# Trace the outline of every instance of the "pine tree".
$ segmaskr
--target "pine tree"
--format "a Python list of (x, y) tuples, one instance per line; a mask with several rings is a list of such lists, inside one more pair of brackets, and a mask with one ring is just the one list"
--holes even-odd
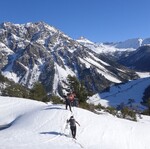
[(38, 82), (37, 83), (36, 82), (30, 92), (30, 98), (35, 100), (42, 101), (46, 102), (47, 100), (47, 95), (45, 90), (42, 84)]
[(88, 94), (86, 89), (83, 83), (84, 82), (80, 83), (80, 81), (74, 76), (68, 75), (68, 79), (70, 90), (70, 91), (75, 93), (77, 98), (79, 99), (79, 102), (85, 102), (87, 98), (87, 96)]
[(150, 86), (148, 86), (144, 92), (144, 95), (142, 99), (143, 101), (142, 100), (141, 104), (147, 107), (148, 109), (148, 113), (150, 116)]
[(5, 88), (2, 93), (3, 96), (20, 97), (23, 98), (29, 98), (29, 89), (28, 89), (24, 87), (19, 84), (12, 83), (12, 84)]

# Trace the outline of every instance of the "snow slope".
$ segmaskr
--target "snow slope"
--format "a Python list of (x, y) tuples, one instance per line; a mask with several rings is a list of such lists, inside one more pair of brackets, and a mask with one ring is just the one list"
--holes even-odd
[[(142, 100), (143, 94), (145, 90), (150, 84), (150, 77), (145, 77), (147, 78), (142, 78), (135, 80), (130, 81), (124, 84), (116, 85), (110, 87), (109, 91), (108, 91), (101, 93), (96, 94), (89, 98), (88, 102), (90, 103), (94, 103), (96, 105), (100, 103), (101, 105), (106, 106), (110, 105), (112, 106), (116, 106), (120, 104), (120, 103), (124, 103), (126, 104), (128, 103), (128, 99), (134, 99), (135, 101), (135, 105), (140, 107), (143, 108), (141, 104), (140, 103)], [(138, 73), (141, 77), (146, 75), (146, 73)]]
[(77, 127), (77, 141), (68, 136), (69, 132), (69, 129), (65, 129), (67, 117), (68, 119), (71, 115), (70, 111), (66, 110), (64, 105), (57, 105), (47, 104), (39, 102), (26, 99), (22, 99), (9, 97), (0, 97), (0, 114), (1, 112), (0, 121), (0, 148), (3, 149), (53, 149), (78, 149), (82, 148), (89, 149), (121, 149), (140, 149), (149, 149), (150, 144), (149, 140), (150, 128), (150, 117), (143, 117), (143, 119), (136, 122), (120, 119), (106, 113), (106, 114), (97, 115), (89, 111), (78, 108), (73, 108), (73, 113), (76, 119), (80, 123), (81, 127)]

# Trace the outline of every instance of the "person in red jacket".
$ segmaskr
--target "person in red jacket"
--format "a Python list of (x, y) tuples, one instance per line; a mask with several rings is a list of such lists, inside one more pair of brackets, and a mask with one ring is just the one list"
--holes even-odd
[(76, 95), (74, 94), (76, 93), (70, 93), (68, 97), (70, 101), (72, 107), (73, 105), (74, 107), (74, 100)]
[(65, 98), (66, 110), (68, 109), (68, 105), (70, 110), (72, 113), (71, 106), (71, 102), (69, 98), (69, 94), (70, 95), (68, 92), (67, 96), (64, 96)]

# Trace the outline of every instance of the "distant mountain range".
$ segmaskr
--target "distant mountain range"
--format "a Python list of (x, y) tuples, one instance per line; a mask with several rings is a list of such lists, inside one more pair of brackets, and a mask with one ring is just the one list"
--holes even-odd
[(150, 38), (143, 39), (139, 38), (131, 39), (121, 42), (111, 43), (94, 43), (82, 37), (76, 41), (80, 42), (83, 45), (93, 50), (94, 52), (105, 55), (106, 56), (110, 56), (108, 57), (123, 65), (133, 69), (137, 71), (150, 71), (150, 65), (149, 61), (150, 55)]
[(147, 46), (142, 46), (140, 47), (136, 50), (135, 51), (130, 53), (129, 56), (123, 58), (118, 60), (118, 62), (126, 66), (136, 70), (139, 71), (150, 71), (150, 61), (149, 63), (150, 57), (150, 46), (146, 45)]
[(137, 49), (142, 46), (149, 45), (150, 45), (150, 38), (142, 39), (141, 38), (129, 39), (125, 41), (117, 42), (109, 42), (99, 43), (95, 43), (83, 37), (79, 37), (81, 38), (77, 39), (78, 42), (87, 47), (88, 47), (97, 53), (105, 53), (112, 52), (121, 51), (125, 51), (130, 50), (128, 51), (133, 51)]
[(68, 75), (76, 76), (80, 81), (82, 80), (88, 90), (94, 93), (101, 91), (106, 88), (115, 83), (119, 83), (138, 78), (138, 76), (134, 71), (127, 68), (110, 59), (107, 55), (103, 54), (99, 54), (99, 51), (96, 51), (97, 48), (104, 47), (103, 52), (106, 48), (108, 52), (111, 48), (117, 50), (113, 43), (111, 44), (95, 44), (91, 42), (86, 42), (90, 45), (95, 47), (94, 51), (93, 48), (82, 43), (78, 40), (76, 41), (57, 29), (43, 22), (32, 23), (22, 24), (15, 24), (8, 22), (0, 24), (0, 67), (1, 73), (8, 78), (29, 88), (31, 88), (35, 82), (40, 81), (46, 88), (47, 92), (52, 93), (59, 94), (59, 92), (65, 92), (68, 83), (67, 78)]

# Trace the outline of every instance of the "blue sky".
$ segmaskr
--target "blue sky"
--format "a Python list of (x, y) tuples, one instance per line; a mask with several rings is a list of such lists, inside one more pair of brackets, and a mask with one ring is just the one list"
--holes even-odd
[(0, 23), (4, 22), (21, 23), (34, 22), (43, 21), (59, 29), (74, 39), (76, 39), (83, 36), (94, 42), (104, 42), (121, 41), (132, 38), (145, 38), (150, 37), (150, 0), (1, 0), (0, 3), (1, 4), (0, 11)]

